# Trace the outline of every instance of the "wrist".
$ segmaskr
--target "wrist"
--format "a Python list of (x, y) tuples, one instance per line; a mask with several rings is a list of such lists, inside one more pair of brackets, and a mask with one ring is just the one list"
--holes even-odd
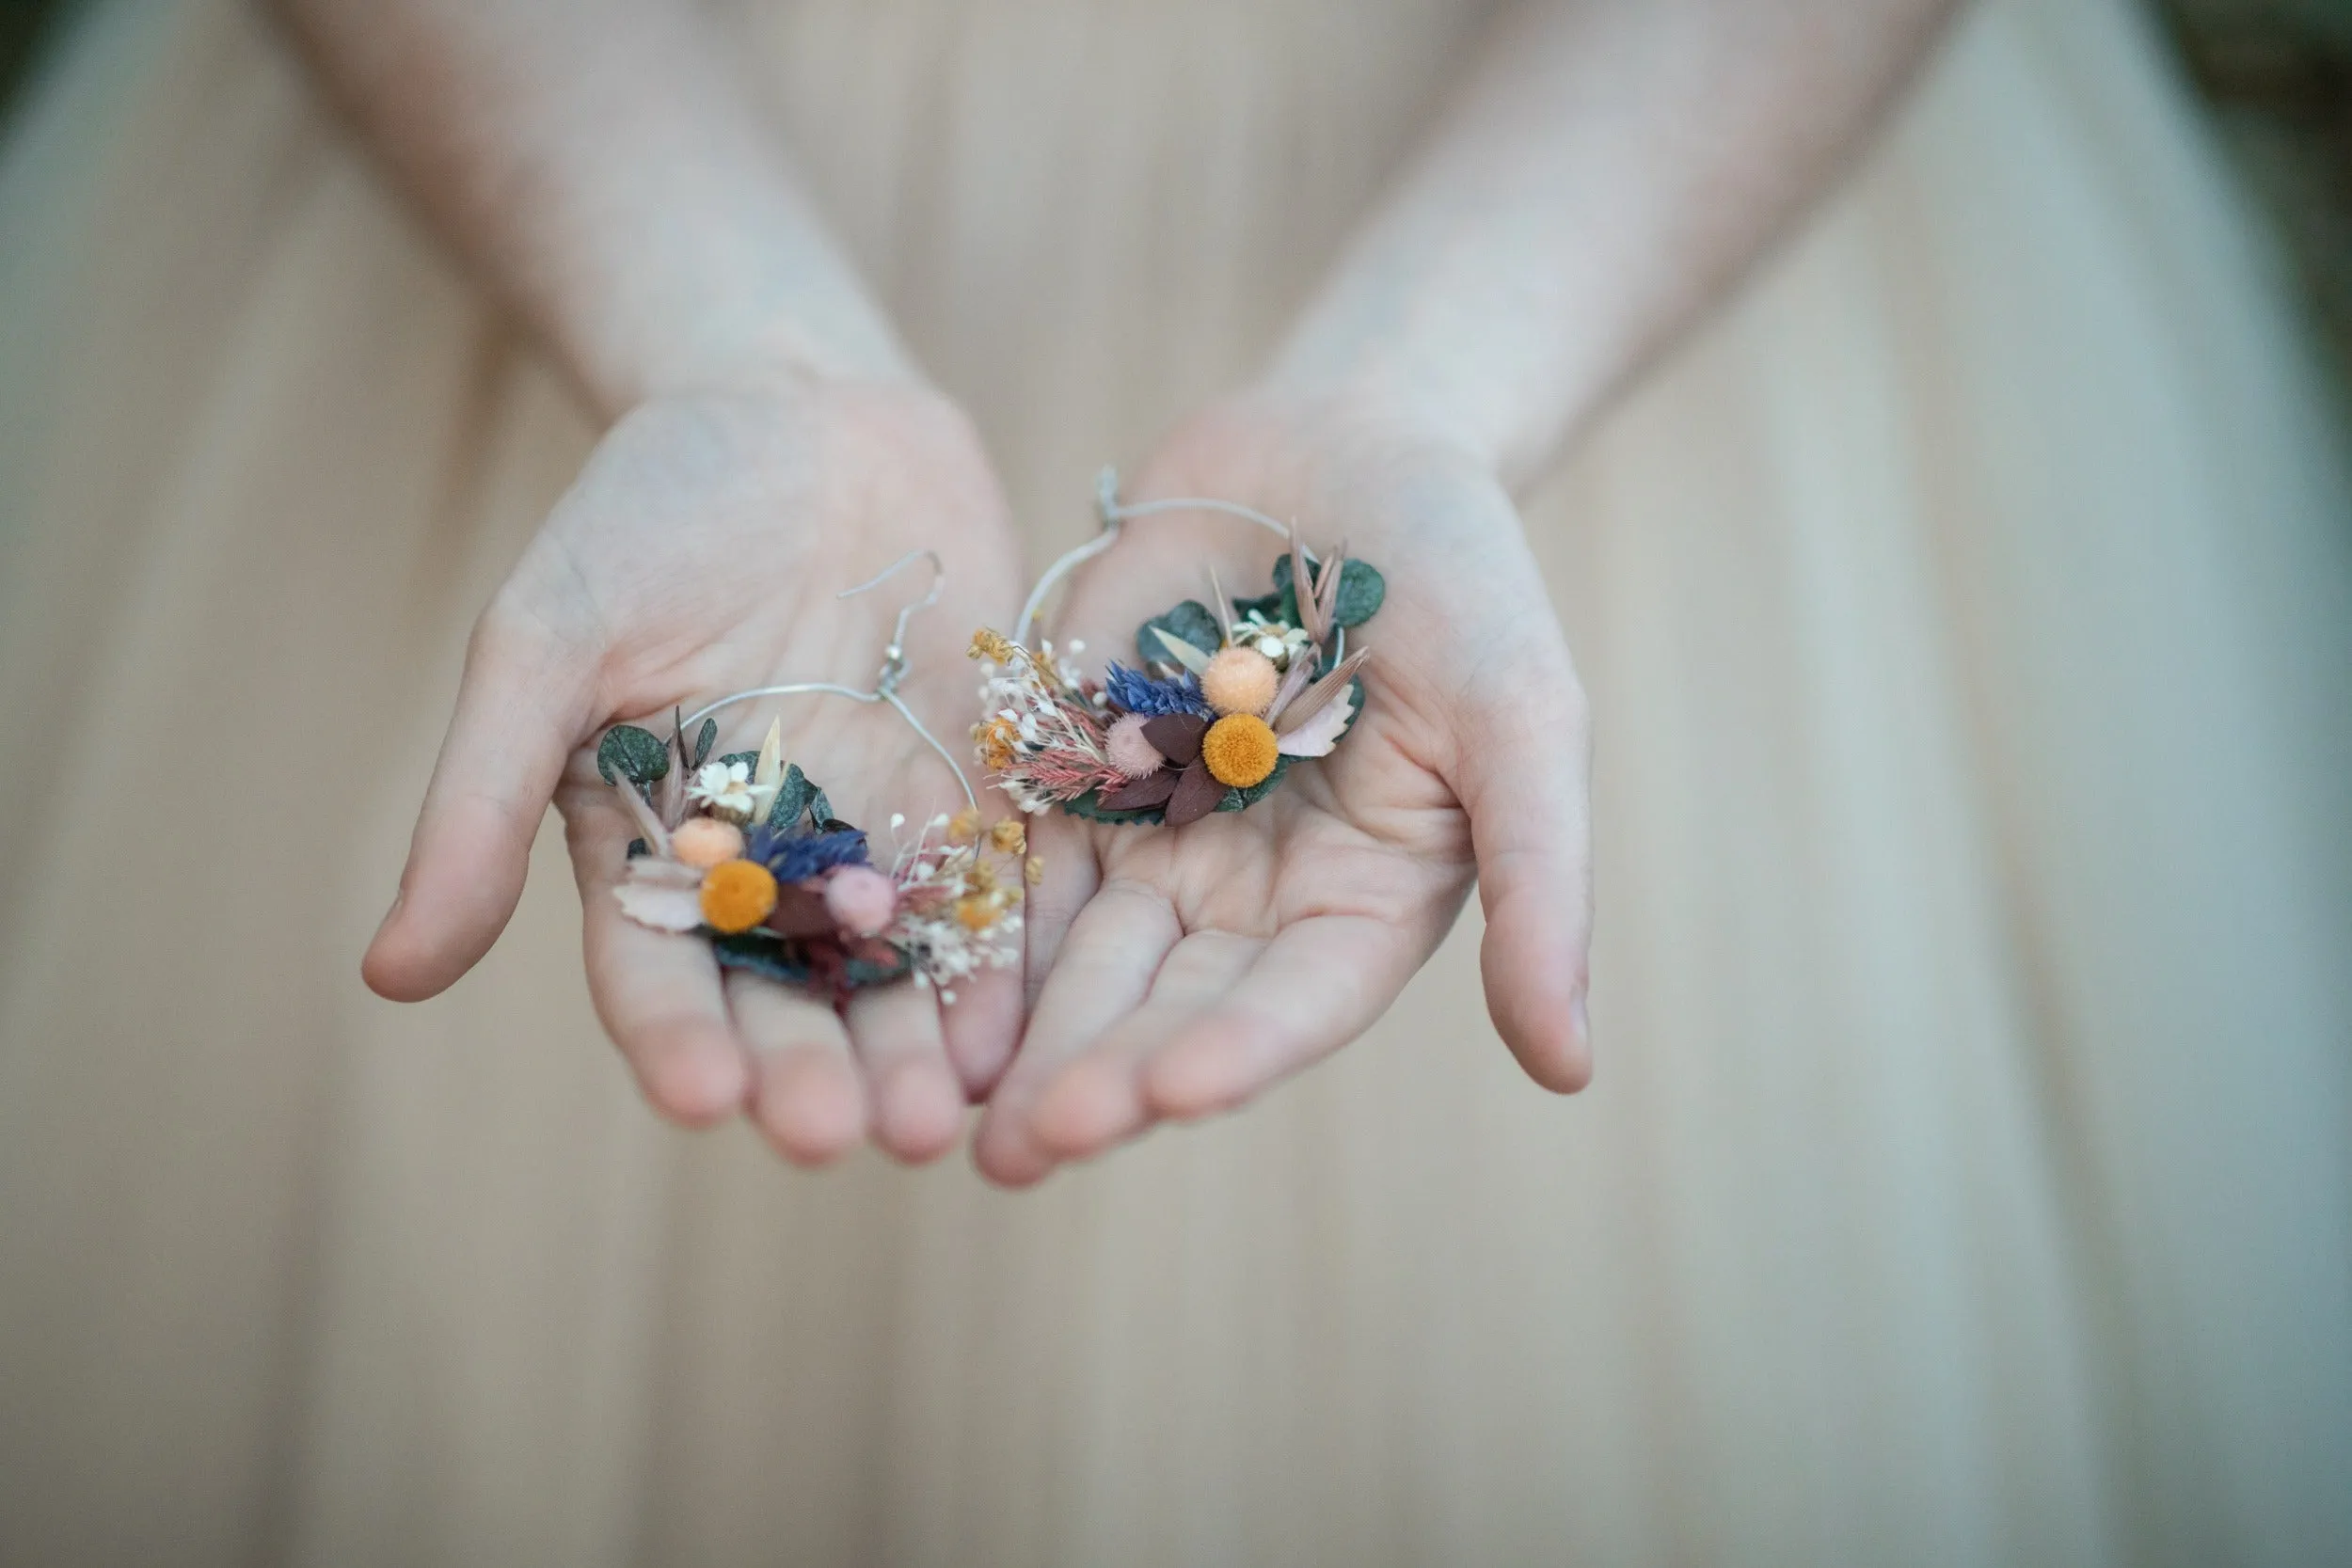
[(661, 399), (712, 393), (799, 395), (834, 386), (892, 387), (929, 393), (929, 384), (884, 321), (859, 301), (836, 301), (821, 313), (763, 309), (754, 300), (730, 306), (703, 303), (690, 313), (626, 325), (605, 320), (566, 347), (594, 400), (609, 420), (639, 404)]
[(1213, 418), (1255, 427), (1263, 436), (1303, 453), (1311, 452), (1351, 467), (1388, 467), (1408, 453), (1417, 467), (1435, 465), (1455, 472), (1496, 481), (1500, 476), (1497, 451), (1459, 421), (1446, 418), (1443, 408), (1403, 388), (1373, 378), (1313, 378), (1279, 367), (1226, 398)]

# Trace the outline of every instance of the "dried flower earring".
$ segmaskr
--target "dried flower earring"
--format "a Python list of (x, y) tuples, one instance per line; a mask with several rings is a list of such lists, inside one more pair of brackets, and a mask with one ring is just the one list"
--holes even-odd
[[(1123, 506), (1118, 499), (1116, 474), (1106, 469), (1097, 489), (1103, 534), (1058, 559), (1039, 580), (1010, 639), (983, 628), (970, 650), (988, 669), (982, 693), (988, 714), (974, 733), (980, 759), (1004, 791), (1025, 813), (1055, 808), (1096, 820), (1183, 826), (1216, 812), (1245, 810), (1277, 787), (1293, 760), (1327, 755), (1362, 710), (1363, 689), (1359, 675), (1370, 651), (1346, 651), (1347, 630), (1372, 618), (1386, 596), (1382, 574), (1339, 548), (1320, 557), (1308, 549), (1295, 529), (1235, 502), (1181, 498)], [(1189, 599), (1145, 623), (1137, 631), (1138, 668), (1110, 662), (1100, 681), (1087, 677), (1047, 641), (1029, 643), (1030, 629), (1049, 590), (1073, 568), (1110, 547), (1129, 519), (1188, 509), (1244, 517), (1283, 537), (1289, 548), (1272, 565), (1272, 593), (1253, 599), (1229, 599), (1211, 567), (1209, 603)]]
[[(707, 936), (719, 962), (844, 999), (855, 989), (909, 978), (953, 1003), (956, 984), (977, 972), (1018, 962), (1024, 881), (1035, 879), (1019, 821), (1003, 822), (983, 832), (976, 796), (961, 768), (898, 696), (906, 626), (913, 613), (935, 603), (945, 580), (938, 557), (924, 550), (838, 596), (866, 593), (917, 560), (929, 560), (935, 577), (928, 596), (901, 609), (873, 689), (817, 682), (767, 687), (731, 694), (676, 720), (670, 742), (637, 725), (612, 725), (599, 742), (596, 764), (642, 831), (614, 895), (628, 918), (654, 929)], [(954, 769), (967, 804), (961, 813), (930, 818), (884, 867), (874, 863), (866, 832), (835, 816), (825, 792), (782, 755), (781, 721), (773, 721), (759, 750), (713, 757), (720, 710), (745, 701), (820, 693), (889, 705)], [(906, 818), (891, 817), (894, 837)]]

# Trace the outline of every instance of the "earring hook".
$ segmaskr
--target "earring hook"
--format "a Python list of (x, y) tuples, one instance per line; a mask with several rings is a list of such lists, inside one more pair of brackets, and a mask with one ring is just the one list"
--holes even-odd
[[(1115, 467), (1105, 467), (1098, 476), (1095, 503), (1102, 531), (1095, 538), (1071, 549), (1050, 564), (1035, 583), (1017, 621), (1012, 641), (1025, 645), (1049, 592), (1070, 572), (1116, 545), (1123, 524), (1132, 519), (1175, 511), (1206, 511), (1248, 520), (1289, 541), (1295, 534), (1295, 524), (1285, 524), (1259, 511), (1238, 503), (1209, 498), (1174, 498), (1136, 503), (1121, 503), (1119, 499), (1119, 479)], [(1317, 556), (1300, 546), (1310, 564), (1320, 564)], [(1225, 607), (1218, 607), (1220, 622), (1226, 619)]]
[(933, 570), (930, 587), (922, 598), (904, 605), (898, 610), (889, 645), (884, 650), (885, 661), (877, 681), (876, 691), (886, 696), (895, 690), (907, 667), (903, 644), (907, 628), (914, 613), (936, 605), (944, 591), (946, 577), (944, 563), (935, 550), (925, 548), (909, 553), (865, 582), (835, 594), (836, 600), (848, 599), (875, 589), (916, 561), (927, 561)]
[(977, 796), (958, 758), (933, 736), (897, 692), (908, 667), (904, 647), (906, 630), (914, 612), (935, 606), (945, 590), (946, 569), (936, 550), (921, 549), (907, 554), (866, 581), (837, 593), (836, 600), (847, 599), (873, 590), (919, 559), (930, 562), (933, 578), (926, 596), (899, 608), (883, 662), (871, 690), (826, 682), (795, 683), (747, 689), (720, 698), (686, 717), (681, 727), (690, 727), (734, 704), (764, 698), (806, 694), (838, 695), (865, 704), (886, 703), (953, 769), (968, 804), (977, 809)]

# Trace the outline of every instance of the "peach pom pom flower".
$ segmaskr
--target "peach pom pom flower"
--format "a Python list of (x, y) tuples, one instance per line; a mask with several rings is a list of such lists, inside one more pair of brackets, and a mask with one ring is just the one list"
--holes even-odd
[(720, 964), (831, 993), (836, 1002), (861, 987), (911, 977), (952, 1002), (956, 984), (982, 970), (1019, 961), (1025, 835), (1018, 821), (985, 828), (976, 808), (938, 817), (887, 866), (872, 864), (866, 833), (836, 819), (825, 794), (782, 756), (780, 723), (771, 726), (760, 750), (710, 760), (717, 726), (707, 722), (690, 746), (682, 723), (669, 745), (637, 726), (613, 725), (598, 747), (599, 765), (639, 832), (613, 892), (624, 916), (652, 930), (706, 937)]
[[(1272, 594), (1254, 600), (1229, 599), (1211, 568), (1208, 605), (1189, 599), (1138, 628), (1139, 669), (1108, 664), (1100, 682), (1084, 678), (1044, 642), (1035, 652), (990, 629), (976, 633), (971, 652), (990, 667), (982, 695), (989, 710), (974, 733), (981, 761), (1013, 802), (1026, 813), (1054, 808), (1097, 820), (1185, 825), (1216, 811), (1246, 810), (1278, 784), (1290, 761), (1328, 755), (1359, 714), (1356, 682), (1369, 655), (1347, 647), (1347, 630), (1367, 622), (1385, 600), (1386, 582), (1376, 570), (1337, 549), (1317, 559), (1292, 528), (1287, 554), (1276, 562)], [(1108, 483), (1106, 518), (1195, 507), (1240, 513), (1279, 531), (1280, 524), (1217, 501), (1158, 501), (1122, 511)], [(1100, 548), (1099, 543), (1073, 552), (1048, 573), (1033, 602), (1056, 576)]]

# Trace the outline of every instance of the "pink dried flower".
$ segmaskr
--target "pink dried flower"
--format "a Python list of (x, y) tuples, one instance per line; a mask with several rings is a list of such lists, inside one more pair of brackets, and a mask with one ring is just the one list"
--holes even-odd
[(1160, 753), (1143, 735), (1144, 726), (1150, 716), (1141, 714), (1128, 714), (1115, 722), (1108, 731), (1104, 750), (1110, 766), (1124, 779), (1136, 779), (1159, 770), (1164, 764)]

